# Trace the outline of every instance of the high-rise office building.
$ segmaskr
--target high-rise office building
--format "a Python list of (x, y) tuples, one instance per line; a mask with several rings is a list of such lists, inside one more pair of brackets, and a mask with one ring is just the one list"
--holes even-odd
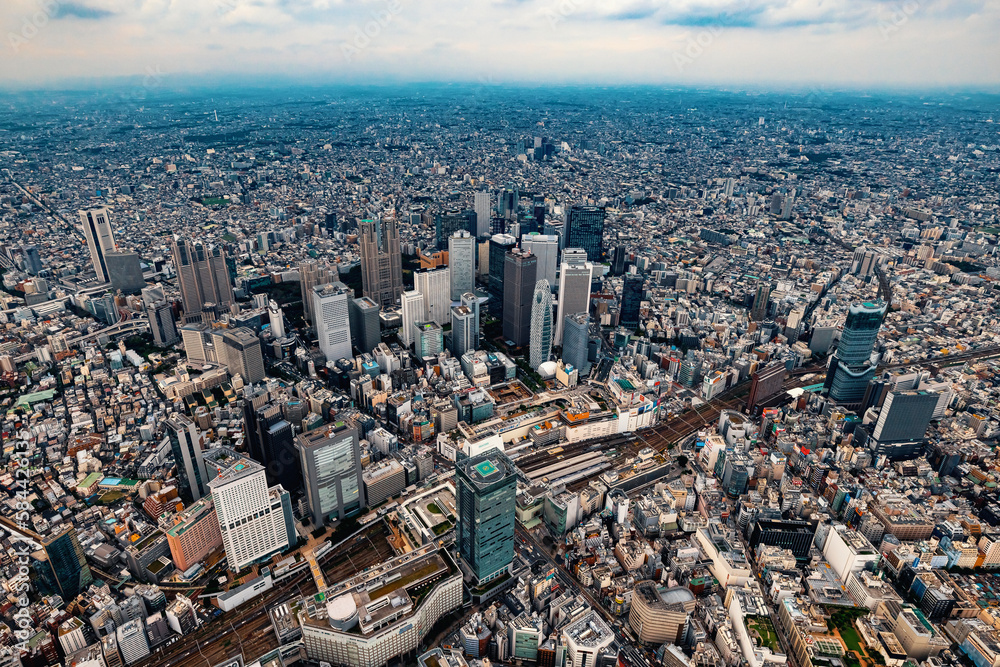
[(367, 505), (363, 492), (359, 437), (357, 429), (342, 422), (336, 422), (296, 436), (295, 445), (298, 450), (301, 470), (313, 523), (316, 527), (357, 514)]
[(57, 594), (65, 600), (73, 600), (93, 582), (93, 577), (75, 529), (72, 525), (63, 524), (44, 537), (5, 516), (0, 516), (0, 525), (10, 533), (9, 541), (13, 543), (26, 541), (32, 543), (31, 565), (37, 576), (36, 587), (44, 594)]
[(436, 250), (447, 250), (449, 246), (449, 239), (458, 232), (464, 231), (471, 234), (478, 232), (478, 218), (475, 211), (452, 211), (439, 214), (435, 217), (436, 245)]
[(521, 248), (535, 255), (538, 259), (538, 280), (546, 279), (553, 290), (557, 285), (557, 276), (559, 245), (559, 237), (554, 235), (544, 235), (536, 233), (532, 233), (521, 237)]
[(297, 492), (302, 486), (302, 479), (296, 457), (293, 426), (284, 416), (280, 405), (271, 402), (255, 407), (252, 401), (244, 400), (244, 429), (250, 456), (265, 467), (266, 479), (270, 485), (279, 484), (290, 492)]
[(358, 349), (363, 352), (372, 352), (381, 341), (381, 336), (379, 316), (379, 307), (370, 297), (362, 297), (348, 300), (350, 326), (353, 344)]
[(432, 321), (442, 326), (450, 323), (451, 291), (450, 268), (445, 267), (436, 269), (415, 271), (414, 276), (415, 290), (423, 294), (424, 310), (423, 320)]
[(422, 294), (416, 290), (403, 292), (401, 296), (401, 315), (402, 323), (399, 334), (400, 339), (407, 348), (411, 348), (413, 344), (415, 336), (415, 323), (425, 320), (424, 298)]
[(461, 557), (479, 585), (502, 575), (508, 568), (513, 559), (514, 528), (517, 475), (513, 462), (497, 448), (464, 460), (456, 465), (456, 499), (459, 512), (456, 539)]
[(460, 300), (461, 305), (466, 307), (474, 314), (475, 340), (474, 349), (478, 349), (478, 344), (480, 328), (480, 304), (479, 299), (474, 292), (470, 291), (461, 295)]
[(537, 258), (532, 254), (515, 248), (507, 252), (505, 259), (503, 294), (504, 303), (503, 310), (503, 336), (517, 347), (525, 346), (530, 342), (531, 322), (531, 313), (534, 290), (537, 280)]
[(263, 358), (262, 347), (260, 340), (253, 330), (245, 327), (241, 327), (233, 329), (226, 330), (222, 336), (225, 347), (226, 365), (232, 375), (239, 374), (247, 384), (252, 384), (262, 381), (266, 376)]
[(219, 247), (207, 247), (200, 242), (193, 242), (183, 239), (176, 239), (172, 245), (173, 259), (180, 291), (187, 321), (199, 321), (198, 314), (206, 310), (209, 303), (213, 309), (222, 310), (228, 309), (234, 300), (231, 278), (227, 267), (225, 252)]
[(516, 246), (518, 239), (506, 234), (496, 234), (490, 239), (489, 254), (489, 296), (488, 309), (491, 316), (496, 319), (503, 320), (504, 295), (505, 259), (507, 251)]
[(605, 217), (605, 211), (604, 207), (584, 206), (574, 206), (569, 209), (566, 219), (567, 236), (566, 247), (581, 248), (586, 251), (588, 260), (592, 262), (598, 262), (603, 259), (604, 249), (603, 240)]
[(786, 369), (785, 364), (779, 361), (771, 364), (753, 374), (750, 391), (747, 401), (747, 407), (751, 410), (765, 400), (778, 393), (783, 385)]
[(23, 248), (24, 260), (24, 268), (26, 273), (33, 276), (38, 275), (42, 270), (42, 265), (40, 255), (37, 247), (33, 245), (28, 245)]
[(345, 358), (353, 358), (348, 307), (348, 300), (354, 298), (353, 290), (340, 282), (318, 285), (313, 288), (313, 310), (320, 349), (328, 361), (335, 361)]
[(167, 347), (176, 344), (180, 339), (174, 318), (171, 305), (165, 301), (160, 301), (146, 306), (146, 311), (155, 344), (159, 347)]
[(866, 302), (850, 306), (841, 337), (830, 363), (825, 384), (830, 400), (836, 403), (848, 405), (857, 404), (863, 401), (868, 383), (874, 376), (876, 368), (870, 361), (886, 309), (886, 304)]
[(625, 269), (628, 252), (625, 246), (614, 246), (612, 253), (612, 257), (610, 275), (615, 276), (623, 275), (625, 273)]
[(553, 344), (558, 346), (563, 344), (563, 331), (566, 317), (580, 313), (589, 313), (593, 265), (587, 258), (586, 250), (578, 248), (568, 248), (564, 250), (559, 279), (558, 303), (555, 332)]
[(310, 259), (299, 263), (300, 289), (303, 306), (303, 317), (310, 324), (315, 324), (313, 317), (313, 302), (312, 295), (314, 286), (323, 285), (339, 280), (339, 274), (336, 269), (332, 268), (324, 261)]
[(474, 291), (475, 281), (476, 239), (465, 230), (454, 233), (448, 240), (448, 266), (450, 273), (450, 297), (452, 301), (458, 301), (464, 293)]
[(397, 222), (393, 217), (379, 221), (363, 220), (359, 225), (359, 239), (361, 259), (363, 295), (372, 298), (383, 310), (395, 307), (403, 290), (401, 251)]
[(440, 325), (435, 322), (417, 322), (414, 326), (414, 353), (419, 359), (423, 359), (437, 356), (444, 350), (443, 337), (443, 331)]
[(563, 361), (577, 369), (581, 377), (589, 374), (591, 364), (588, 359), (589, 353), (590, 331), (590, 319), (588, 313), (576, 313), (565, 317), (562, 357)]
[(286, 337), (286, 331), (284, 315), (282, 310), (273, 299), (268, 301), (267, 309), (268, 315), (268, 325), (273, 336), (278, 339)]
[(125, 664), (130, 665), (137, 663), (150, 654), (150, 649), (143, 621), (139, 619), (131, 619), (115, 629), (117, 644)]
[(478, 337), (478, 329), (475, 323), (476, 318), (475, 313), (466, 306), (453, 306), (451, 310), (452, 338), (452, 353), (459, 360), (465, 352), (477, 349)]
[(626, 274), (624, 277), (620, 316), (621, 326), (634, 330), (639, 328), (641, 303), (643, 299), (643, 290), (644, 280), (642, 276), (637, 274)]
[(920, 455), (923, 448), (926, 432), (935, 412), (940, 396), (936, 393), (920, 390), (890, 391), (885, 399), (871, 433), (870, 449), (874, 458), (884, 454), (891, 460), (901, 460), (914, 458)]
[(100, 282), (109, 282), (110, 278), (105, 257), (106, 253), (117, 250), (117, 246), (111, 225), (109, 213), (107, 207), (92, 207), (78, 211), (80, 217), (84, 234), (97, 277)]
[(474, 199), (474, 208), (476, 216), (476, 238), (482, 238), (490, 235), (490, 224), (492, 216), (492, 211), (490, 207), (490, 193), (486, 191), (475, 192)]
[(286, 549), (296, 541), (289, 494), (279, 486), (268, 488), (264, 468), (258, 463), (227, 448), (216, 448), (205, 453), (204, 459), (210, 487), (230, 570), (237, 571)]
[(551, 354), (553, 327), (552, 299), (551, 288), (547, 280), (543, 279), (536, 282), (532, 300), (530, 331), (529, 362), (532, 368), (537, 370), (540, 365), (548, 361)]
[(113, 288), (128, 294), (138, 294), (146, 285), (142, 271), (139, 257), (137, 253), (128, 251), (108, 251), (104, 256), (109, 278)]
[(177, 470), (178, 492), (185, 504), (201, 499), (207, 492), (203, 454), (205, 447), (204, 437), (194, 423), (184, 414), (174, 414), (165, 421), (166, 433), (169, 440), (174, 461)]
[(771, 284), (762, 281), (757, 284), (755, 294), (752, 305), (750, 316), (752, 321), (761, 321), (766, 319), (771, 290)]

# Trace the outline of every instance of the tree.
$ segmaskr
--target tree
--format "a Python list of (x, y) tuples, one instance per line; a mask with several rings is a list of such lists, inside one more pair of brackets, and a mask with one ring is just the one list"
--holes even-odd
[(683, 468), (687, 466), (689, 462), (689, 458), (685, 455), (681, 455), (677, 457), (677, 462), (679, 467)]

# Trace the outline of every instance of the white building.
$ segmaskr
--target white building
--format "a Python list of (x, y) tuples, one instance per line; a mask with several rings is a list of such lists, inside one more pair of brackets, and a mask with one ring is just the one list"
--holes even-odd
[(320, 348), (328, 361), (334, 361), (344, 358), (353, 358), (348, 309), (348, 299), (353, 297), (353, 291), (341, 282), (319, 285), (313, 288), (313, 308)]
[(547, 279), (551, 290), (556, 284), (558, 263), (559, 239), (558, 235), (547, 235), (532, 233), (521, 237), (521, 248), (537, 256), (537, 272), (536, 276), (538, 280)]
[(553, 345), (562, 346), (563, 333), (565, 318), (576, 313), (589, 313), (589, 307), (593, 264), (587, 260), (587, 255), (585, 250), (577, 248), (567, 248), (563, 254), (563, 261), (560, 269), (558, 299), (558, 310), (555, 325)]
[(134, 619), (123, 624), (115, 630), (119, 650), (125, 663), (130, 665), (138, 662), (150, 654), (150, 650), (142, 620)]
[(268, 304), (268, 312), (270, 324), (270, 328), (275, 338), (284, 338), (286, 334), (283, 313), (281, 309), (274, 300), (270, 300)]
[(879, 552), (862, 533), (851, 530), (843, 525), (837, 525), (831, 529), (824, 547), (823, 554), (827, 561), (842, 580), (846, 581), (850, 573), (862, 571), (868, 563), (877, 563), (880, 557)]
[(536, 282), (532, 299), (530, 330), (529, 362), (531, 367), (536, 370), (544, 363), (548, 361), (551, 354), (552, 340), (552, 300), (550, 284), (543, 279)]
[(206, 471), (212, 478), (209, 482), (230, 570), (238, 571), (257, 561), (287, 548), (289, 544), (288, 518), (285, 513), (290, 511), (290, 500), (286, 509), (283, 496), (288, 497), (280, 486), (268, 489), (264, 467), (252, 460), (224, 447), (208, 451), (204, 456)]
[(567, 648), (566, 667), (591, 667), (596, 664), (597, 658), (599, 653), (610, 646), (615, 637), (610, 627), (592, 609), (562, 630), (562, 636)]
[(476, 231), (476, 237), (481, 238), (490, 235), (491, 213), (490, 203), (491, 197), (488, 191), (481, 192), (476, 192), (474, 196), (474, 208), (477, 220)]
[(401, 313), (402, 325), (399, 334), (401, 340), (407, 348), (412, 347), (415, 336), (414, 324), (425, 319), (424, 297), (420, 292), (416, 290), (404, 291), (401, 296)]
[(442, 326), (450, 323), (451, 289), (449, 268), (439, 268), (431, 270), (418, 271), (414, 273), (415, 290), (423, 295), (424, 312), (423, 317), (417, 320), (432, 321)]

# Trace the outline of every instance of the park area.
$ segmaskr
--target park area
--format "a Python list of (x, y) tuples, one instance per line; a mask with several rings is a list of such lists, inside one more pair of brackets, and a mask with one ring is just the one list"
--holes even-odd
[(877, 650), (869, 651), (854, 625), (857, 618), (868, 613), (868, 609), (840, 609), (832, 611), (828, 625), (829, 629), (838, 635), (848, 652), (842, 658), (849, 667), (871, 667), (885, 664), (883, 656)]

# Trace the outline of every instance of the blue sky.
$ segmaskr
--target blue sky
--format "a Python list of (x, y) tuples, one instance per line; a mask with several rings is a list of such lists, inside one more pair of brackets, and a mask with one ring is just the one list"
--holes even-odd
[(0, 85), (37, 86), (104, 77), (167, 80), (193, 75), (279, 78), (322, 82), (463, 81), (498, 84), (536, 82), (843, 86), (1000, 87), (1000, 0), (447, 0), (2, 0), (0, 7)]

